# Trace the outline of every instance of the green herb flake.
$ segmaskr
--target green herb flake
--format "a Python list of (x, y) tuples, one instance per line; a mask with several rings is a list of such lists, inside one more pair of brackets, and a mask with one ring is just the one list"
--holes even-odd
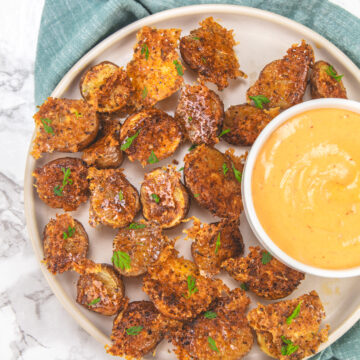
[(262, 260), (261, 258), (262, 264), (266, 265), (268, 263), (272, 260), (272, 255), (268, 252), (266, 251), (262, 253)]
[(65, 186), (69, 184), (69, 185), (73, 184), (73, 180), (71, 178), (70, 180), (71, 171), (69, 168), (65, 169), (64, 167), (61, 167), (61, 169), (64, 175), (64, 177), (62, 181), (62, 185), (61, 186), (59, 185), (55, 186), (53, 190), (54, 190), (55, 195), (59, 196), (63, 196), (63, 190)]
[(143, 328), (143, 326), (135, 326), (131, 327), (127, 329), (126, 328), (126, 333), (131, 336), (135, 336), (139, 334)]
[(217, 347), (214, 339), (209, 336), (208, 336), (207, 340), (208, 340), (209, 347), (214, 351), (218, 353), (219, 353), (219, 351)]
[(177, 72), (179, 76), (183, 76), (184, 73), (182, 65), (176, 60), (174, 60), (173, 63), (175, 65)]
[(124, 197), (122, 190), (121, 189), (118, 193), (118, 197), (119, 201), (121, 201), (125, 198)]
[(270, 102), (270, 101), (266, 96), (262, 95), (258, 95), (256, 96), (249, 96), (249, 98), (253, 100), (255, 105), (255, 107), (260, 108), (258, 109), (263, 109), (263, 104), (266, 104)]
[(281, 354), (285, 356), (291, 355), (292, 354), (297, 351), (299, 347), (298, 345), (294, 345), (292, 341), (290, 339), (286, 339), (285, 336), (281, 336), (281, 340), (287, 345), (281, 347)]
[(219, 232), (217, 236), (215, 251), (215, 254), (217, 254), (219, 249), (221, 245), (220, 236), (221, 238), (221, 233)]
[(152, 194), (151, 195), (151, 196), (157, 204), (158, 202), (159, 204), (160, 199), (158, 195), (154, 193)]
[(82, 117), (82, 113), (81, 115), (76, 109), (74, 112), (77, 119), (81, 117)]
[(188, 294), (189, 295), (185, 295), (184, 294), (185, 298), (189, 298), (194, 294), (197, 292), (198, 292), (198, 288), (196, 286), (196, 280), (193, 276), (189, 275), (187, 278)]
[(204, 63), (208, 62), (207, 61), (204, 57), (201, 57), (201, 61)]
[(126, 270), (131, 269), (131, 259), (128, 253), (127, 253), (120, 251), (114, 251), (113, 255), (111, 259), (111, 260), (115, 267), (119, 268), (123, 270), (128, 269)]
[(73, 227), (69, 226), (68, 228), (68, 232), (65, 232), (64, 230), (63, 235), (63, 239), (65, 240), (70, 237), (72, 237), (75, 233), (75, 227)]
[(42, 118), (40, 119), (43, 125), (44, 129), (46, 133), (53, 134), (54, 136), (54, 131), (52, 127), (48, 125), (52, 122), (50, 119), (46, 118)]
[(329, 65), (326, 70), (325, 70), (327, 74), (333, 78), (338, 82), (340, 82), (342, 78), (345, 75), (338, 75), (334, 69), (331, 65)]
[(183, 171), (184, 169), (184, 167), (182, 167), (177, 171)]
[(242, 174), (239, 170), (238, 171), (235, 167), (233, 163), (232, 164), (232, 169), (236, 179), (240, 184), (242, 180)]
[(148, 47), (146, 43), (145, 42), (142, 46), (141, 50), (141, 54), (144, 55), (145, 53), (145, 59), (148, 60), (149, 56), (149, 51)]
[(204, 313), (204, 317), (208, 319), (213, 319), (217, 317), (217, 314), (213, 311), (207, 311)]
[(218, 137), (219, 137), (219, 138), (228, 133), (232, 130), (230, 129), (226, 129), (222, 130), (222, 131)]
[(148, 93), (148, 90), (146, 86), (145, 85), (142, 91), (142, 99), (145, 99)]
[(192, 37), (193, 40), (200, 40), (200, 38), (195, 36), (196, 37)]
[(153, 164), (159, 162), (159, 160), (156, 156), (153, 150), (152, 149), (151, 154), (148, 159), (148, 163), (151, 164)]
[(192, 116), (189, 116), (188, 119), (189, 123), (190, 122), (193, 120)]
[(191, 151), (197, 147), (197, 146), (198, 145), (195, 144), (191, 145), (191, 147), (187, 150), (190, 151)]
[(138, 130), (134, 135), (126, 139), (125, 143), (122, 144), (120, 149), (123, 151), (128, 149), (132, 144), (133, 142), (138, 136), (140, 132), (140, 130)]
[(292, 320), (296, 318), (296, 316), (297, 318), (300, 312), (301, 306), (301, 305), (303, 301), (302, 299), (297, 306), (295, 308), (291, 315), (286, 319), (286, 323), (289, 325), (291, 324)]
[(129, 225), (129, 229), (141, 229), (146, 227), (146, 225), (141, 223), (132, 223)]
[(244, 290), (244, 291), (248, 291), (248, 287), (246, 283), (241, 283), (240, 286), (240, 288)]
[(100, 302), (101, 298), (100, 300), (100, 297), (97, 298), (91, 301), (88, 305), (88, 306), (92, 306)]
[(196, 198), (200, 196), (200, 194), (197, 193), (197, 194), (192, 195)]
[(225, 176), (226, 176), (227, 173), (229, 169), (226, 163), (224, 162), (222, 166), (222, 169)]

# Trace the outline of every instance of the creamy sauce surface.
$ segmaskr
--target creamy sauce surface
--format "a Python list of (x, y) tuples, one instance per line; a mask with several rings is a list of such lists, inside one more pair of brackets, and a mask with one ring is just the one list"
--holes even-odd
[(306, 264), (325, 269), (344, 269), (360, 266), (360, 114), (342, 109), (317, 109), (302, 113), (290, 119), (273, 132), (260, 151), (254, 167), (252, 181), (252, 192), (255, 209), (260, 222), (268, 235), (285, 253)]

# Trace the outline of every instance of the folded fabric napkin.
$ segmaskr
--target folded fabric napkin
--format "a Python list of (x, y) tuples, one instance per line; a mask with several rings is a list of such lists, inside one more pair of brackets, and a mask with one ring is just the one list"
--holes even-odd
[[(57, 84), (69, 69), (89, 50), (99, 42), (115, 31), (139, 19), (154, 13), (175, 7), (205, 3), (224, 3), (254, 7), (273, 12), (290, 18), (311, 28), (328, 39), (350, 57), (360, 67), (360, 20), (341, 8), (324, 0), (303, 0), (299, 1), (279, 0), (243, 0), (225, 1), (161, 0), (84, 0), (80, 1), (66, 0), (46, 0), (43, 12), (39, 34), (35, 70), (35, 104), (41, 104), (51, 93)], [(360, 321), (352, 329), (334, 344), (316, 356), (311, 360), (360, 360)]]

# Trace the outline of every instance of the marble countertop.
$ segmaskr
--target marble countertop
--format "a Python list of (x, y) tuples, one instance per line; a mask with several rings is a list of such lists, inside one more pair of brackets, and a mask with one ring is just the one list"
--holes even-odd
[[(0, 149), (1, 156), (0, 165), (0, 326), (0, 360), (22, 359), (27, 360), (75, 360), (114, 359), (104, 352), (103, 346), (90, 337), (71, 317), (62, 307), (50, 289), (38, 266), (26, 230), (23, 209), (23, 176), (25, 165), (25, 158), (33, 130), (32, 116), (34, 112), (33, 92), (35, 51), (38, 31), (44, 0), (14, 0), (2, 2), (0, 17)], [(360, 0), (332, 0), (337, 4), (360, 17)]]

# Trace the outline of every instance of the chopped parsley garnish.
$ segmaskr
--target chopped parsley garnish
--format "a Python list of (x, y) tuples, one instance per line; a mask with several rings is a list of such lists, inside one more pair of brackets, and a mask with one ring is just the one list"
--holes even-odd
[(240, 288), (244, 290), (244, 291), (248, 291), (248, 287), (246, 283), (241, 283), (240, 286)]
[(338, 82), (340, 82), (342, 78), (345, 75), (338, 75), (334, 69), (331, 65), (329, 65), (326, 70), (325, 70), (327, 74), (333, 78)]
[(69, 178), (71, 174), (71, 170), (69, 168), (65, 169), (64, 167), (61, 167), (62, 173), (63, 171), (64, 176), (61, 187), (58, 185), (54, 187), (54, 191), (55, 195), (59, 196), (63, 196), (63, 190), (65, 186), (69, 184), (71, 185), (73, 182), (73, 180)]
[(218, 137), (219, 137), (219, 138), (228, 133), (232, 130), (230, 129), (226, 129), (222, 130), (222, 131)]
[(127, 329), (126, 328), (126, 333), (129, 335), (134, 336), (139, 334), (143, 328), (143, 326), (135, 326), (131, 327)]
[(192, 37), (193, 40), (200, 40), (200, 38), (195, 36), (196, 37)]
[(146, 43), (145, 42), (142, 46), (141, 50), (141, 54), (144, 55), (145, 53), (145, 59), (148, 60), (149, 56), (149, 51), (148, 47)]
[(219, 232), (217, 236), (215, 251), (215, 254), (217, 254), (219, 249), (221, 245), (220, 236), (221, 238), (221, 233)]
[(208, 340), (209, 347), (214, 351), (218, 353), (219, 353), (219, 351), (217, 347), (214, 339), (209, 336), (208, 336), (207, 340)]
[(48, 125), (53, 121), (47, 118), (42, 118), (40, 119), (43, 125), (44, 129), (46, 133), (53, 134), (54, 136), (54, 132), (52, 127)]
[(183, 171), (184, 169), (184, 167), (182, 167), (177, 171)]
[(197, 194), (192, 195), (196, 198), (201, 195), (197, 193)]
[(204, 313), (204, 317), (208, 319), (213, 319), (217, 317), (217, 314), (213, 311), (207, 311)]
[(234, 173), (236, 180), (240, 183), (241, 183), (242, 177), (242, 173), (236, 169), (233, 163), (232, 164), (232, 169)]
[(136, 138), (137, 138), (140, 132), (140, 130), (138, 130), (134, 135), (126, 139), (125, 143), (122, 144), (120, 149), (123, 151), (128, 149), (132, 144), (132, 143), (135, 139)]
[(262, 253), (262, 260), (261, 258), (262, 264), (266, 265), (268, 263), (272, 260), (272, 255), (268, 252), (266, 251)]
[(249, 98), (253, 100), (255, 105), (255, 107), (260, 108), (258, 109), (263, 109), (263, 104), (266, 104), (270, 102), (270, 101), (266, 96), (262, 95), (258, 95), (256, 96), (249, 96)]
[(151, 196), (157, 204), (158, 202), (159, 204), (160, 199), (158, 195), (154, 193), (152, 194), (151, 195)]
[(115, 251), (111, 259), (112, 263), (118, 268), (123, 269), (121, 270), (127, 269), (131, 269), (131, 259), (128, 253), (127, 253), (120, 251)]
[(151, 154), (148, 159), (148, 163), (151, 164), (153, 164), (159, 162), (159, 160), (156, 156), (153, 150), (152, 149)]
[(76, 109), (74, 112), (77, 119), (80, 117), (82, 117), (82, 113), (81, 115)]
[(142, 91), (142, 99), (145, 99), (148, 93), (148, 90), (146, 86), (145, 85)]
[(301, 300), (292, 313), (286, 320), (286, 322), (289, 326), (291, 324), (292, 320), (296, 318), (296, 316), (297, 318), (300, 312), (301, 306), (301, 305), (303, 301), (304, 300)]
[(188, 294), (189, 295), (185, 295), (184, 294), (185, 298), (189, 298), (194, 294), (197, 292), (198, 292), (198, 288), (196, 286), (196, 280), (193, 276), (189, 275), (187, 278)]
[(225, 176), (226, 174), (227, 173), (229, 169), (226, 163), (224, 162), (222, 166), (222, 169)]
[(189, 116), (188, 119), (189, 122), (191, 122), (193, 118), (191, 117), (193, 116)]
[(88, 305), (88, 306), (92, 306), (100, 302), (101, 298), (100, 300), (100, 297), (97, 298), (91, 301)]
[(146, 227), (146, 225), (145, 224), (137, 223), (132, 223), (129, 225), (129, 229), (141, 229)]
[(205, 63), (207, 62), (205, 58), (203, 57), (201, 57), (202, 62)]
[(122, 190), (120, 190), (118, 194), (118, 198), (120, 202), (121, 201), (125, 198), (124, 197)]
[(65, 232), (64, 230), (63, 235), (63, 239), (65, 240), (70, 237), (72, 237), (75, 233), (75, 227), (73, 227), (69, 226), (68, 228), (68, 232)]
[(177, 72), (179, 76), (183, 76), (184, 73), (182, 65), (176, 60), (173, 61), (173, 62), (176, 68)]
[(281, 336), (281, 340), (287, 345), (281, 347), (281, 354), (287, 356), (285, 355), (290, 355), (297, 351), (299, 347), (298, 345), (294, 345), (292, 341), (290, 339), (286, 339), (286, 337), (285, 336)]
[(195, 144), (191, 145), (191, 147), (187, 150), (190, 151), (191, 151), (197, 147), (197, 146), (198, 145)]

